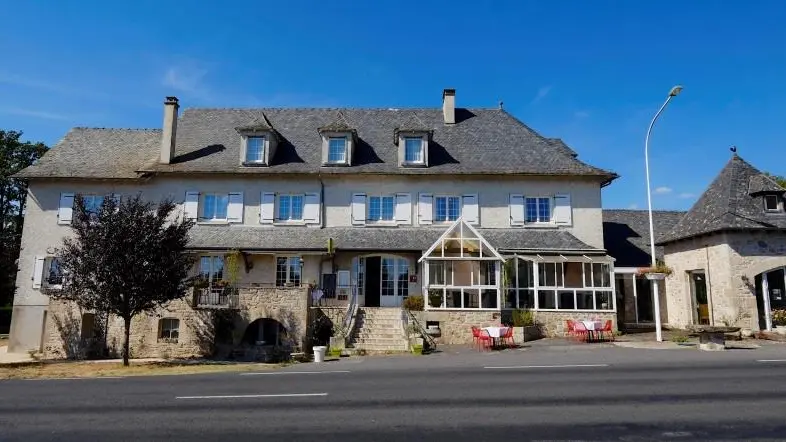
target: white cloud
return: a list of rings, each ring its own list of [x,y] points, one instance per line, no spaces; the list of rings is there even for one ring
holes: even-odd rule
[[[10,115],[37,118],[41,119],[58,120],[71,120],[70,116],[44,111],[40,111],[31,109],[13,108],[0,108],[0,113]]]
[[[590,115],[591,114],[587,111],[580,110],[580,111],[575,112],[574,115],[576,118],[581,119],[588,118]]]
[[[634,210],[638,209],[638,205],[635,203],[633,203],[628,206],[628,209],[633,210]]]
[[[536,95],[531,102],[531,104],[534,104],[540,101],[546,97],[550,92],[552,88],[552,86],[544,86],[540,88],[539,88]]]
[[[693,193],[685,192],[679,194],[678,197],[682,199],[687,199],[694,198],[696,195]]]
[[[188,95],[192,98],[209,101],[213,95],[205,80],[209,71],[199,63],[192,61],[188,61],[178,64],[169,66],[166,70],[161,80],[162,85],[175,91]]]
[[[655,194],[659,194],[663,195],[664,194],[668,194],[672,192],[673,190],[672,188],[664,186],[662,186],[654,189],[653,193]]]

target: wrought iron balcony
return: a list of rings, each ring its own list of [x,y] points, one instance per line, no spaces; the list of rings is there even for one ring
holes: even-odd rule
[[[219,287],[211,287],[195,289],[194,296],[194,308],[219,309],[235,309],[239,308],[239,296],[237,290],[231,287],[223,286]]]

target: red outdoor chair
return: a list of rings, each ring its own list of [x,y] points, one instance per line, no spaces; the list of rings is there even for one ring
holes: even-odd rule
[[[584,325],[581,321],[575,321],[573,324],[575,334],[578,339],[586,342],[589,337],[588,331]]]
[[[474,343],[477,347],[479,351],[482,347],[486,349],[490,349],[491,347],[492,340],[489,334],[485,331],[473,326],[472,328]]]
[[[571,320],[566,320],[567,330],[568,336],[572,338],[576,338],[574,326],[574,322]]]
[[[614,341],[615,337],[614,336],[613,325],[611,320],[607,320],[604,325],[604,326],[601,330],[601,336],[604,336],[604,339],[606,339],[606,335],[608,340]]]
[[[507,346],[511,347],[515,346],[513,335],[513,327],[507,327],[504,336],[502,336],[503,341]]]

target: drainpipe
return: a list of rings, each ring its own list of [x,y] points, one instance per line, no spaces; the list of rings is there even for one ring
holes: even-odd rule
[[[714,327],[714,304],[712,300],[712,289],[710,273],[710,262],[708,250],[708,245],[705,245],[706,269],[705,274],[707,289],[708,305],[710,325]]]

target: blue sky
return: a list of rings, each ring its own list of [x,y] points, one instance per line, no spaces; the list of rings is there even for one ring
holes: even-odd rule
[[[160,127],[162,97],[176,94],[184,107],[317,106],[440,107],[442,88],[456,87],[458,107],[496,107],[501,99],[508,111],[545,136],[563,138],[586,162],[618,172],[622,177],[603,191],[604,207],[645,207],[643,142],[647,124],[674,83],[686,86],[660,119],[650,144],[654,206],[661,209],[688,209],[730,156],[729,147],[736,144],[742,157],[762,169],[786,176],[786,3],[775,1],[488,1],[345,2],[323,1],[195,1],[73,2],[32,0],[7,2],[2,9],[6,18],[0,41],[0,129],[24,130],[26,139],[54,144],[72,127]]]

